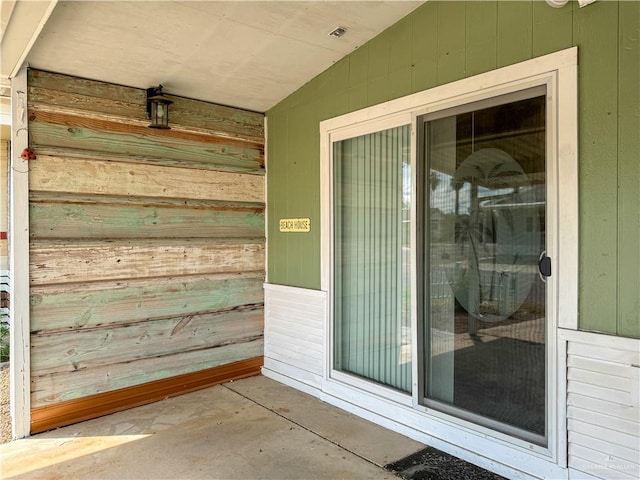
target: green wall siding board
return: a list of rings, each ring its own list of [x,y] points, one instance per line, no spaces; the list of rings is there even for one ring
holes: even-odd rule
[[[533,56],[536,57],[567,48],[572,47],[572,34],[573,20],[572,9],[570,6],[551,12],[547,5],[542,2],[534,2],[533,7]]]
[[[328,71],[330,73],[333,91],[339,91],[346,90],[349,85],[350,59],[352,57],[348,56],[342,59],[332,66]]]
[[[439,85],[445,84],[465,77],[465,11],[466,7],[464,2],[438,2],[438,48],[437,81]]]
[[[332,96],[330,100],[332,109],[331,108],[332,116],[337,116],[341,115],[350,111],[349,104],[349,89],[340,91],[336,91]]]
[[[390,74],[390,84],[391,98],[397,98],[412,93],[412,70],[410,66],[401,70],[395,71]]]
[[[449,83],[461,79],[465,77],[465,50],[459,50],[450,53],[448,52],[439,57],[437,71],[437,79],[438,85]]]
[[[405,69],[411,66],[412,62],[412,48],[411,50],[412,26],[411,17],[408,16],[398,22],[387,30],[389,33],[389,54],[388,71],[395,71]],[[370,62],[373,61],[373,52],[370,52]]]
[[[532,2],[512,1],[497,1],[497,20],[497,67],[501,67],[530,59],[532,55]]]
[[[267,158],[267,194],[272,206],[271,210],[268,210],[269,220],[267,224],[267,234],[268,250],[272,252],[280,252],[280,255],[268,255],[268,273],[269,279],[284,278],[286,266],[288,262],[286,255],[287,250],[286,237],[278,232],[278,218],[287,216],[287,201],[288,197],[286,189],[288,182],[288,169],[287,165],[288,153],[288,121],[286,110],[277,112],[270,112],[267,118],[268,139],[267,144],[268,153]]]
[[[349,81],[350,57],[348,56],[337,62],[333,67],[328,70],[331,77],[331,93],[324,99],[331,105],[331,116],[337,116],[349,111]]]
[[[616,330],[617,300],[617,214],[617,102],[618,62],[617,3],[597,2],[588,8],[577,9],[574,18],[574,41],[579,47],[580,82],[579,95],[579,153],[580,219],[579,288],[580,326],[584,329],[614,334]]]
[[[412,69],[412,73],[411,88],[412,92],[416,92],[428,89],[437,86],[437,62],[434,60],[427,60],[425,59],[415,63]]]
[[[350,55],[349,70],[349,88],[357,87],[365,83],[366,84],[369,66],[369,48],[368,44],[358,48]]]
[[[437,2],[427,2],[409,16],[412,20],[412,34],[411,51],[413,65],[427,61],[431,61],[435,62],[437,60],[438,28]]]
[[[474,43],[482,43],[491,40],[495,42],[497,29],[497,3],[488,1],[466,1],[465,6],[466,44],[467,48]]]
[[[390,59],[389,48],[389,35],[387,30],[370,41],[368,45],[369,54],[368,57],[368,64],[367,79],[374,79],[381,76],[386,76],[389,71],[389,63]]]
[[[319,225],[319,185],[316,180],[319,176],[319,157],[317,149],[319,142],[319,130],[313,127],[318,125],[319,120],[313,113],[314,108],[303,110],[292,115],[291,121],[294,125],[290,145],[294,146],[299,155],[291,159],[292,176],[291,181],[291,194],[293,198],[303,198],[304,202],[291,202],[290,207],[290,217],[310,218],[313,225]],[[303,286],[313,285],[312,279],[319,276],[319,265],[316,261],[311,266],[304,262],[293,261],[289,263],[288,277],[291,283]],[[319,234],[316,228],[310,233],[283,233],[288,239],[290,254],[293,258],[304,258],[304,253],[312,247],[311,237]],[[305,132],[312,132],[306,136]],[[316,104],[316,110],[320,107]]]
[[[283,147],[277,157],[270,143],[280,141],[269,131],[270,159],[275,163],[287,165],[288,156],[303,153],[319,163],[318,120],[338,115],[394,98],[573,46],[579,47],[579,222],[580,226],[579,321],[580,329],[640,337],[639,307],[640,205],[638,73],[640,58],[638,51],[639,2],[600,1],[580,9],[576,2],[561,8],[552,8],[542,1],[478,1],[458,2],[430,1],[365,45],[338,62],[326,72],[331,78],[331,90],[313,90],[312,98],[295,97],[296,103],[286,99],[273,110],[282,126],[301,141],[296,148]],[[270,282],[320,289],[319,236],[318,232],[300,244],[294,255],[285,240],[269,245]],[[284,188],[289,180],[286,174],[269,173],[268,217],[286,217],[284,203],[307,205],[319,215],[319,165],[307,171],[306,190],[295,193]],[[291,125],[299,109],[315,114],[315,120],[298,129]],[[281,262],[295,264],[300,278],[293,278],[293,268],[283,267]],[[312,219],[312,233],[319,223],[319,217]],[[381,74],[388,58],[387,76]],[[278,226],[270,219],[269,231]],[[388,38],[389,55],[383,48]]]
[[[438,2],[437,31],[438,56],[440,57],[458,51],[464,50],[465,46],[465,15],[466,7],[465,2]]]
[[[640,2],[622,2],[619,6],[620,32],[619,55],[619,92],[618,169],[619,194],[618,199],[618,308],[617,331],[623,336],[640,337],[640,61]]]
[[[390,85],[390,79],[388,75],[383,76],[372,79],[368,84],[367,96],[369,104],[373,105],[387,101],[392,98],[391,90]]]
[[[349,111],[359,110],[368,106],[367,87],[366,83],[356,87],[354,87],[349,89]]]
[[[493,2],[486,2],[468,1],[466,4],[466,44],[466,56],[465,61],[466,75],[469,76],[492,70],[496,68],[497,47],[496,35],[497,25],[497,5]]]

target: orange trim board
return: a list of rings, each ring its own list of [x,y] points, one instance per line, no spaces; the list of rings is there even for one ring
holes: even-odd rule
[[[48,406],[33,408],[31,414],[30,433],[34,434],[110,414],[131,408],[155,402],[167,398],[198,390],[229,381],[259,375],[263,362],[263,356],[245,360],[192,373],[177,376],[67,401]]]

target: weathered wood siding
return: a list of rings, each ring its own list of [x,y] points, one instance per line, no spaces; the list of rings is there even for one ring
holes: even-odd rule
[[[261,114],[175,97],[170,114],[171,131],[147,128],[146,91],[33,70],[29,74],[29,136],[38,159],[30,161],[30,244],[32,407],[40,407],[263,355],[264,209],[264,134]]]

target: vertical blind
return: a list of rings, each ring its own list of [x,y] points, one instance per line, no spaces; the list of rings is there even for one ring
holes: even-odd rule
[[[410,281],[409,215],[410,197],[410,127],[407,125],[334,143],[334,368],[407,392],[411,389]]]

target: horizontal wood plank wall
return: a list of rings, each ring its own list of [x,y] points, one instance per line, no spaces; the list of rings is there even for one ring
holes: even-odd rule
[[[125,392],[169,379],[247,361],[255,362],[263,354],[264,208],[264,138],[262,114],[171,96],[170,131],[147,128],[146,91],[33,70],[29,72],[29,127],[31,147],[38,157],[30,162],[30,244],[32,407],[39,425],[47,425],[47,412],[65,412],[63,424],[82,419],[57,406],[89,399],[95,412],[105,392]]]

